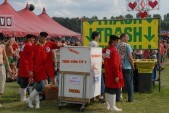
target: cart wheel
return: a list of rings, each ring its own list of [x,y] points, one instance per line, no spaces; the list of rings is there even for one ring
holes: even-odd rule
[[[62,110],[62,106],[59,106],[59,110]]]
[[[84,112],[84,109],[86,108],[80,108],[80,112]]]
[[[87,107],[91,104],[89,103],[88,103],[84,106]]]
[[[80,108],[80,112],[84,112],[84,111],[86,104],[82,104],[82,106]]]

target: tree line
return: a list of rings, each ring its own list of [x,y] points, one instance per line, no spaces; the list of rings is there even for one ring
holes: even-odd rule
[[[53,17],[53,18],[55,21],[69,29],[78,33],[81,33],[81,20],[98,20],[98,17],[96,16],[91,17],[91,18],[84,16],[81,18],[78,17],[74,18],[69,18],[57,17]],[[161,30],[169,30],[169,13],[167,13],[167,15],[166,13],[162,19],[162,16],[159,14],[149,15],[148,14],[146,18],[160,18],[161,22]],[[111,19],[133,19],[135,18],[134,16],[130,14],[126,14],[125,16],[120,15],[115,17],[116,16],[111,16],[110,20]],[[107,17],[103,17],[103,20],[108,20],[108,18]],[[137,14],[136,13],[136,18],[140,18]]]

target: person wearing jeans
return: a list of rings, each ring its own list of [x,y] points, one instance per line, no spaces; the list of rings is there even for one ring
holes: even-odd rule
[[[133,71],[130,69],[122,69],[123,73],[124,81],[124,86],[126,86],[128,95],[128,102],[132,102],[133,100],[134,89],[133,82]]]
[[[33,50],[34,54],[33,55],[33,72],[34,84],[34,88],[32,92],[30,94],[29,98],[27,100],[28,106],[29,108],[33,108],[32,102],[34,99],[35,97],[35,101],[36,105],[35,108],[40,108],[40,106],[39,93],[43,91],[45,85],[45,81],[48,77],[50,78],[54,78],[54,69],[52,57],[52,52],[50,52],[54,49],[57,49],[64,45],[63,44],[55,42],[50,42],[46,41],[46,39],[48,35],[49,34],[45,32],[41,32],[40,35],[39,41],[35,44]]]
[[[134,69],[133,57],[132,55],[133,51],[130,45],[127,43],[129,39],[128,35],[124,33],[122,33],[120,37],[121,41],[118,44],[116,48],[118,49],[120,55],[122,68],[123,72],[124,82],[124,88],[127,89],[128,97],[128,102],[132,102],[133,100],[134,91],[133,80],[133,71],[135,68]]]

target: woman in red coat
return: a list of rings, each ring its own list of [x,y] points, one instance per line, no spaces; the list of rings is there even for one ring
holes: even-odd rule
[[[118,111],[122,111],[122,109],[118,109],[115,105],[116,101],[116,92],[119,91],[117,92],[121,91],[121,87],[125,86],[124,85],[123,79],[121,66],[120,59],[118,52],[116,49],[116,46],[118,42],[119,37],[118,37],[114,35],[110,35],[109,46],[107,48],[103,49],[104,66],[105,70],[105,80],[106,92],[105,96],[106,98],[107,110]]]
[[[20,97],[21,101],[25,101],[26,99],[26,87],[28,86],[29,82],[29,78],[33,76],[33,58],[32,60],[33,56],[32,45],[33,44],[35,40],[35,36],[34,36],[30,34],[29,34],[25,37],[27,38],[27,42],[23,45],[22,46],[19,53],[20,59],[18,73],[18,79],[17,81],[20,86],[19,93],[20,93]]]
[[[40,36],[38,43],[34,45],[33,49],[34,53],[33,60],[33,65],[34,85],[34,89],[31,93],[29,98],[27,99],[28,105],[31,108],[35,107],[32,105],[32,101],[35,97],[36,108],[40,108],[39,93],[42,92],[45,85],[45,81],[49,76],[49,78],[53,78],[54,76],[54,69],[52,57],[52,50],[55,49],[56,49],[63,45],[60,43],[52,42],[48,42],[47,43],[46,38],[48,35],[46,32],[42,32],[41,31]]]

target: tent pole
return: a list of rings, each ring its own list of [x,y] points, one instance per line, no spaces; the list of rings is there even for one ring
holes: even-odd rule
[[[83,46],[84,46],[84,42],[83,35],[83,18],[82,17],[80,18],[81,24],[81,39],[82,43],[81,41],[82,45]]]
[[[160,43],[161,35],[160,37],[161,24],[161,18],[159,18],[159,37],[160,39],[158,41],[158,47],[159,45],[158,50],[158,58],[159,72],[159,76],[158,80],[159,84],[159,93],[161,90],[161,61],[160,48]]]

